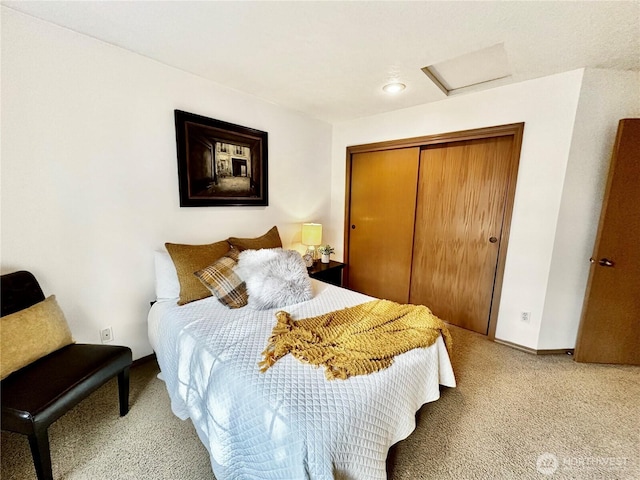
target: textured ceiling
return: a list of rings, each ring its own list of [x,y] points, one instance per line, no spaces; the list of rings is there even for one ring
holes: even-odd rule
[[[440,100],[446,97],[422,72],[421,68],[503,42],[513,77],[500,83],[517,82],[583,67],[607,68],[640,71],[640,1],[516,2],[419,2],[378,1],[264,2],[75,2],[39,1],[25,2],[3,1],[3,5],[107,42],[232,88],[330,122],[337,122]],[[407,89],[396,96],[385,95],[380,88],[392,78],[407,84]]]

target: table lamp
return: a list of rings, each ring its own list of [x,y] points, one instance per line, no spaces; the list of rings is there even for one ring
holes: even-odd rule
[[[322,244],[322,225],[315,223],[304,223],[302,226],[302,238],[301,243],[307,247],[306,253],[310,254],[313,258],[314,262],[317,261],[317,251],[316,247]]]

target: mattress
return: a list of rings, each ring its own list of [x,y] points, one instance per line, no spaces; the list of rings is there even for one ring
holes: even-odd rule
[[[260,373],[258,365],[276,320],[275,311],[286,310],[297,320],[370,301],[371,297],[313,280],[313,300],[278,309],[258,311],[248,307],[230,310],[211,297],[178,307],[174,301],[158,301],[150,310],[148,320],[149,338],[157,357],[175,415],[182,419],[190,418],[208,452],[216,479],[386,479],[386,455],[391,445],[407,437],[415,428],[415,413],[425,403],[437,400],[440,394],[439,385],[455,387],[455,378],[442,337],[429,348],[415,349],[397,356],[393,364],[385,370],[344,380],[326,381],[323,369],[301,363],[288,354],[265,373]]]

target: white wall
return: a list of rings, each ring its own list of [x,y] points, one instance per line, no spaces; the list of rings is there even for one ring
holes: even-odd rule
[[[582,84],[557,226],[547,293],[543,313],[544,322],[540,331],[538,349],[556,349],[575,344],[577,332],[579,326],[590,265],[589,260],[593,250],[606,183],[611,154],[616,135],[619,119],[640,116],[640,73],[636,72],[593,69],[586,69]]]
[[[581,84],[583,76],[583,69],[471,94],[451,97],[443,101],[348,122],[334,126],[333,140],[332,197],[332,223],[337,236],[330,241],[342,246],[343,232],[338,227],[344,223],[345,150],[347,146],[520,122],[525,122],[524,133],[507,258],[496,333],[496,338],[534,349],[538,349],[538,338],[544,321],[543,314],[549,281],[556,231]],[[531,311],[530,324],[520,321],[520,311]],[[571,349],[572,343],[563,346]]]
[[[324,222],[329,236],[328,214],[330,201],[330,172],[321,166],[330,163],[331,126],[212,83],[201,78],[2,7],[2,123],[1,206],[2,274],[22,268],[34,272],[46,295],[56,294],[77,341],[99,342],[99,329],[112,325],[116,343],[132,346],[134,359],[151,353],[146,331],[146,316],[153,293],[153,250],[163,248],[164,242],[207,243],[234,236],[257,236],[277,224],[285,246],[297,246],[301,221]],[[179,208],[174,119],[175,108],[266,131],[269,135],[269,207]]]

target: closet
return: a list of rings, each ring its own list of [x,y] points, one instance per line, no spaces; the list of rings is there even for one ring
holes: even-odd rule
[[[524,123],[351,147],[347,151],[347,168],[345,237],[346,285],[353,290],[402,303],[424,304],[447,322],[493,337],[501,286]]]

